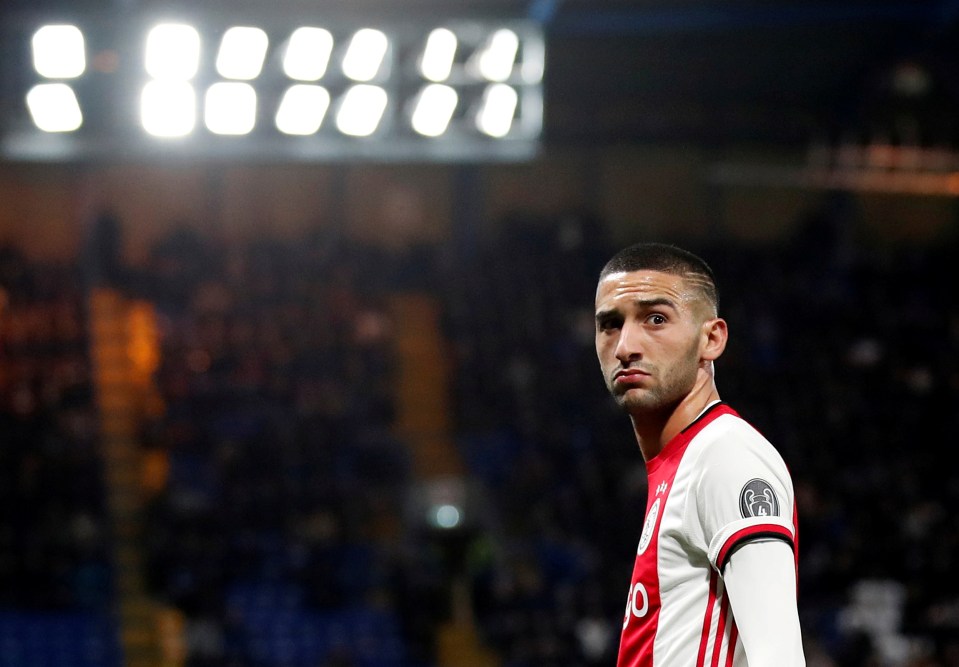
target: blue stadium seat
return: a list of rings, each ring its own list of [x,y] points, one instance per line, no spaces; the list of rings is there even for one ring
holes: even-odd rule
[[[48,613],[7,610],[0,613],[0,667],[121,667],[122,663],[118,629],[112,618],[86,613]]]
[[[227,593],[227,604],[238,616],[250,655],[256,663],[271,667],[316,667],[335,651],[350,656],[359,667],[389,666],[405,667],[405,649],[398,620],[394,614],[365,606],[352,607],[340,610],[317,612],[307,608],[298,589],[290,585],[260,581],[235,586]]]

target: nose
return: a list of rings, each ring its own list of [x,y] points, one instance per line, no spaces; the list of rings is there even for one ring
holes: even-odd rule
[[[625,321],[621,327],[615,350],[615,355],[622,365],[627,366],[629,362],[641,359],[643,355],[643,347],[641,337],[641,327],[636,323]]]

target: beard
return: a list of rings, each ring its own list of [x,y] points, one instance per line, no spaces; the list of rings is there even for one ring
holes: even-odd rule
[[[645,414],[670,410],[682,401],[694,387],[699,367],[698,347],[694,344],[678,362],[665,370],[659,367],[641,364],[640,368],[650,374],[648,379],[649,387],[627,387],[623,389],[616,389],[611,379],[608,385],[610,391],[617,404],[626,412],[631,415]]]

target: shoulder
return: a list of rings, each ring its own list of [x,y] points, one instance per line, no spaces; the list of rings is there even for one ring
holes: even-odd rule
[[[787,466],[779,452],[759,431],[736,414],[725,414],[718,417],[699,433],[691,445],[693,456],[694,478],[701,509],[705,509],[720,498],[743,516],[750,514],[752,502],[767,499],[776,507],[768,508],[776,514],[792,506],[793,496],[793,484]]]
[[[691,497],[684,510],[684,525],[689,537],[705,548],[713,563],[721,563],[730,550],[729,545],[737,544],[739,540],[771,535],[792,541],[794,534],[794,488],[786,465],[776,448],[758,431],[736,413],[720,415],[698,433],[690,445]]]
[[[765,462],[769,465],[785,468],[785,463],[778,451],[767,438],[749,423],[737,414],[729,413],[719,416],[702,429],[693,440],[693,448],[700,463],[710,468],[720,465],[742,463],[754,459]]]

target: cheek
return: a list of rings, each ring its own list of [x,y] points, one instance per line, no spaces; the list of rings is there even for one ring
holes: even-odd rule
[[[670,340],[660,340],[658,348],[661,358],[666,359],[671,359],[676,363],[682,363],[694,359],[698,361],[699,353],[699,341],[696,337],[684,337],[678,338],[674,338]]]
[[[611,348],[610,337],[603,335],[597,335],[595,339],[595,347],[597,356],[602,363],[610,355],[609,351]]]
[[[608,375],[609,371],[620,364],[615,355],[615,345],[610,344],[608,340],[596,346],[598,362],[604,376]]]
[[[609,365],[610,361],[610,356],[604,348],[597,347],[597,356],[600,366],[605,369]]]

